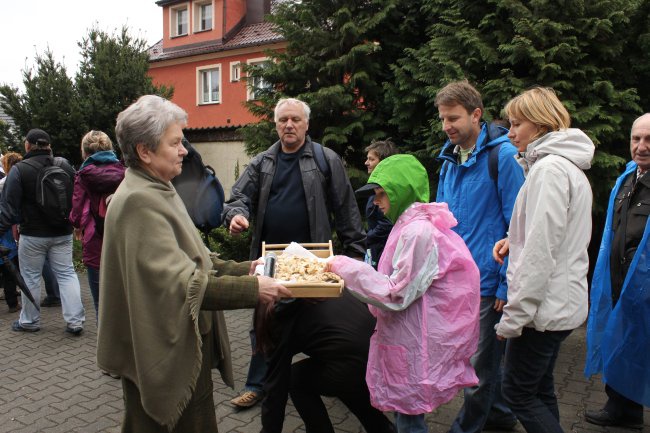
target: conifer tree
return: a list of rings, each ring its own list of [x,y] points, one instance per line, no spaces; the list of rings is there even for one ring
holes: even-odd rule
[[[78,44],[81,54],[81,61],[75,80],[87,129],[95,129],[102,130],[114,139],[115,119],[120,112],[144,94],[157,94],[169,98],[174,91],[163,86],[159,87],[153,86],[151,77],[146,74],[149,68],[146,40],[131,36],[127,27],[123,26],[117,34],[112,34],[96,28],[91,28],[86,36]]]
[[[420,131],[428,152],[434,153],[444,141],[433,103],[437,90],[450,81],[466,78],[475,85],[483,95],[486,119],[499,118],[506,101],[527,88],[536,85],[553,87],[570,112],[575,126],[584,129],[599,146],[591,175],[612,180],[623,160],[611,151],[625,141],[629,131],[628,120],[641,110],[637,102],[636,89],[621,82],[615,66],[624,52],[626,28],[637,5],[623,0],[566,1],[548,0],[490,0],[483,2],[440,0],[427,0],[422,12],[434,18],[427,30],[428,40],[422,46],[408,50],[396,69],[397,80],[394,86],[387,85],[387,91],[394,103],[393,122],[403,130]],[[611,186],[607,181],[593,185],[599,204]]]
[[[269,18],[288,42],[284,53],[268,53],[274,61],[262,67],[246,68],[249,75],[262,77],[271,86],[262,94],[261,102],[248,103],[249,109],[261,118],[263,122],[244,128],[244,135],[249,153],[255,153],[266,148],[277,139],[272,123],[272,109],[279,97],[298,97],[308,103],[312,110],[309,132],[314,139],[335,150],[350,161],[360,161],[362,149],[373,139],[393,135],[396,129],[387,123],[392,109],[384,105],[383,82],[392,80],[391,62],[397,55],[424,27],[415,23],[423,18],[416,12],[418,1],[406,2],[395,0],[369,0],[360,2],[353,0],[317,0],[308,2],[280,2]]]
[[[23,82],[25,89],[24,93],[17,88],[4,85],[0,87],[0,103],[5,112],[14,119],[18,135],[7,134],[5,138],[14,150],[23,151],[22,140],[31,128],[39,128],[47,131],[51,138],[53,147],[57,155],[63,156],[72,161],[79,160],[79,140],[83,131],[82,118],[74,85],[72,81],[67,74],[65,66],[55,60],[53,54],[49,49],[42,55],[37,55],[35,59],[35,69],[29,68],[23,71]]]

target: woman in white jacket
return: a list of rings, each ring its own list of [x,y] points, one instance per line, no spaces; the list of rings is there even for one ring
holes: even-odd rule
[[[570,128],[570,116],[551,88],[534,88],[524,92],[507,103],[505,110],[511,125],[508,136],[519,151],[518,160],[526,174],[526,180],[517,197],[510,224],[508,238],[498,242],[494,249],[495,260],[501,262],[509,250],[508,283],[508,298],[500,323],[496,326],[497,338],[508,339],[502,388],[505,399],[528,433],[562,433],[554,387],[553,370],[561,342],[586,319],[588,306],[587,272],[588,268],[588,246],[591,234],[592,191],[583,170],[589,169],[595,148],[593,142],[579,129]]]

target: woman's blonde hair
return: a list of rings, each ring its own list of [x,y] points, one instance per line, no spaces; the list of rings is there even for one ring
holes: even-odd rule
[[[510,100],[506,105],[504,109],[507,118],[525,119],[540,127],[540,132],[537,138],[549,132],[569,128],[571,121],[570,116],[567,110],[558,98],[555,92],[552,88],[544,87],[535,87],[524,92]]]
[[[7,175],[12,167],[23,159],[21,154],[14,152],[6,152],[3,157],[2,155],[1,162],[4,171]]]
[[[81,142],[82,150],[83,154],[87,157],[95,153],[100,151],[113,150],[112,142],[108,135],[101,131],[91,130],[83,137]]]

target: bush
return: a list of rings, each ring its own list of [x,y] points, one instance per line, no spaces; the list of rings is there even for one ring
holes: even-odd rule
[[[219,227],[219,228],[212,230],[209,235],[209,248],[210,250],[219,254],[221,259],[227,260],[244,261],[249,260],[251,236],[251,230],[247,230],[247,231],[238,236],[231,236],[225,227]]]

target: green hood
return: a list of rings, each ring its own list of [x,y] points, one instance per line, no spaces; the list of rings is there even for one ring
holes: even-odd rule
[[[429,182],[426,170],[422,164],[412,155],[402,154],[398,154],[387,158],[383,160],[375,167],[368,180],[367,184],[378,184],[384,189],[389,199],[390,204],[390,208],[386,216],[391,222],[395,223],[398,218],[414,202],[429,203]]]

